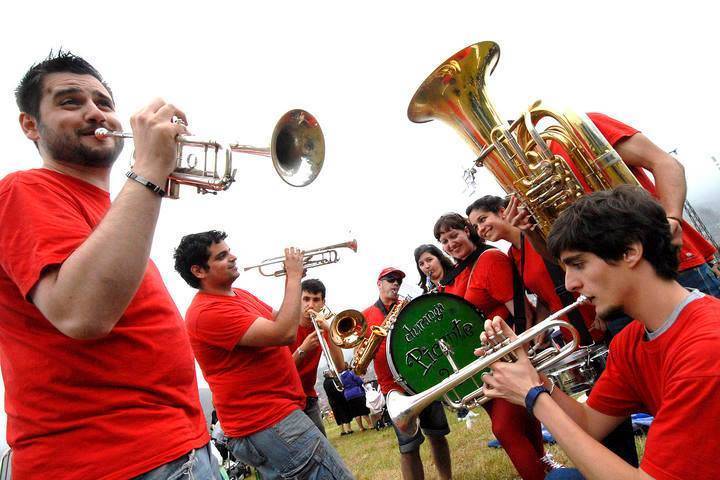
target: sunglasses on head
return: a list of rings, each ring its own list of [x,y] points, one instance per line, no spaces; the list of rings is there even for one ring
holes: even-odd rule
[[[402,278],[398,277],[386,277],[383,279],[389,283],[395,283],[402,284]]]

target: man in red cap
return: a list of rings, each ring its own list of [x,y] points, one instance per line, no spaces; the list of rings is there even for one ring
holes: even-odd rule
[[[445,437],[450,431],[442,404],[436,401],[420,413],[420,428],[414,436],[409,436],[402,433],[393,425],[399,443],[401,469],[404,480],[412,480],[424,478],[423,466],[419,450],[421,445],[424,441],[424,434],[428,436],[432,453],[440,479],[451,479],[451,464],[448,441]],[[368,324],[368,332],[372,326],[381,325],[386,317],[398,300],[398,295],[405,273],[396,268],[388,267],[380,271],[377,280],[379,298],[375,303],[362,312]],[[386,395],[392,390],[404,391],[394,380],[387,361],[386,352],[386,342],[383,341],[377,351],[374,360],[375,373],[382,392]]]

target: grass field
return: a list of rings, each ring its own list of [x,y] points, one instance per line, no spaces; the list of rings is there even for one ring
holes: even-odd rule
[[[467,428],[464,422],[458,421],[453,412],[447,412],[451,432],[448,438],[451,450],[453,478],[459,480],[511,480],[519,476],[502,449],[487,448],[487,442],[494,438],[491,432],[489,418],[480,408],[471,429]],[[363,432],[358,431],[357,425],[353,423],[354,434],[341,437],[339,427],[326,421],[326,430],[330,440],[358,480],[377,480],[400,479],[399,456],[396,438],[392,428],[388,427],[380,431],[370,430]],[[420,448],[427,480],[437,478],[427,441]],[[558,446],[545,446],[554,455],[556,460],[568,465],[571,464]],[[645,437],[636,437],[637,452],[643,452]]]

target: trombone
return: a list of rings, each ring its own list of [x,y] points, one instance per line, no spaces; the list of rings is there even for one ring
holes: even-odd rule
[[[304,251],[303,262],[304,269],[308,269],[339,262],[338,248],[348,248],[357,253],[357,242],[354,238],[353,240],[346,242],[319,248]],[[260,274],[267,277],[278,277],[286,275],[286,271],[284,267],[285,256],[280,256],[267,259],[256,265],[244,267],[242,271],[246,271],[257,268]],[[279,266],[273,270],[267,271],[268,267],[274,266]]]
[[[319,174],[324,162],[325,145],[322,131],[315,117],[306,111],[299,109],[287,111],[274,127],[270,148],[255,147],[233,143],[225,145],[213,140],[190,135],[177,135],[176,167],[169,177],[165,189],[169,198],[179,198],[179,185],[189,185],[197,188],[198,193],[214,193],[227,190],[235,180],[236,169],[232,167],[233,153],[237,153],[271,157],[273,166],[281,179],[291,186],[302,187],[311,183]],[[132,133],[126,132],[110,131],[104,128],[99,128],[94,131],[96,137],[100,139],[109,137],[126,138],[133,138]],[[198,148],[202,150],[202,161],[195,152],[183,157],[183,148]],[[183,123],[180,119],[175,118],[174,123]],[[225,154],[225,160],[221,161],[223,149]]]
[[[330,373],[330,377],[337,391],[341,393],[344,389],[340,376],[340,372],[334,362],[325,339],[321,328],[317,319],[321,319],[326,322],[335,317],[335,316],[327,306],[323,306],[317,313],[312,309],[308,311],[309,316],[314,328],[323,354],[327,363]],[[333,319],[332,323],[335,323]]]

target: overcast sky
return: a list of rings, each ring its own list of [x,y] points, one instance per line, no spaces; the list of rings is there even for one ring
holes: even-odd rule
[[[414,124],[407,120],[406,107],[417,87],[438,64],[465,46],[484,39],[499,42],[502,56],[488,87],[499,114],[511,120],[538,97],[552,107],[605,112],[637,127],[666,151],[676,148],[688,172],[689,198],[694,202],[716,201],[720,173],[709,157],[720,153],[716,139],[718,123],[717,17],[701,2],[445,2],[363,2],[350,5],[346,2],[192,2],[15,2],[12,14],[4,14],[0,32],[6,61],[0,72],[0,122],[6,156],[0,164],[0,177],[14,170],[38,167],[41,163],[32,143],[21,135],[12,91],[28,67],[61,46],[85,57],[100,70],[114,91],[119,114],[127,129],[129,116],[158,95],[186,111],[192,131],[197,135],[267,147],[276,120],[290,108],[304,108],[316,116],[326,136],[326,165],[316,182],[303,189],[288,187],[277,176],[266,157],[237,157],[238,179],[229,191],[216,196],[200,196],[185,187],[179,200],[165,200],[151,253],[183,314],[195,293],[173,271],[171,253],[183,234],[211,229],[227,230],[229,244],[244,265],[281,253],[284,245],[313,248],[358,238],[358,254],[343,249],[341,263],[308,272],[328,284],[328,304],[335,310],[366,307],[377,299],[375,280],[380,269],[393,264],[409,273],[403,290],[412,293],[417,277],[411,253],[418,244],[432,242],[432,225],[440,214],[462,210],[474,199],[463,192],[462,173],[475,156],[455,132],[442,123]],[[251,290],[276,308],[282,302],[283,280],[263,278],[248,271],[235,285]],[[133,146],[128,144],[112,175],[112,195],[120,190]],[[501,193],[490,174],[481,173],[476,194]]]

